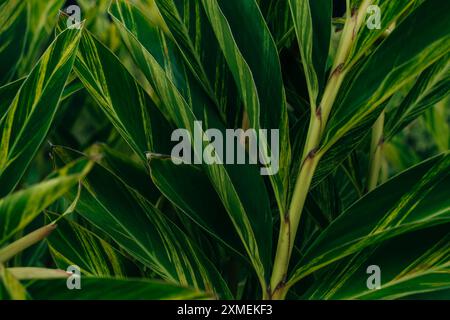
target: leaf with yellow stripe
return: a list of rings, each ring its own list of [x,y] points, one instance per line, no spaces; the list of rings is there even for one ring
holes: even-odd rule
[[[14,99],[16,95],[23,83],[25,79],[26,78],[21,78],[23,79],[16,80],[6,84],[4,86],[0,87],[0,119],[2,119],[6,114],[10,105]]]
[[[449,223],[404,234],[376,245],[370,246],[358,253],[320,270],[316,275],[314,283],[302,297],[308,299],[392,299],[409,298],[419,293],[426,297],[430,295],[437,298],[450,288],[449,266],[450,250],[450,242]],[[366,283],[374,284],[373,270],[368,270],[370,266],[378,266],[380,273],[380,288],[376,290],[370,289]]]
[[[83,275],[103,277],[109,277],[107,276],[122,278],[131,270],[137,270],[133,266],[132,262],[121,252],[106,241],[102,239],[96,234],[75,222],[64,218],[57,221],[57,228],[47,239],[50,251],[57,266],[61,269],[66,270],[69,266],[74,265],[79,266]],[[59,216],[50,215],[51,220]]]
[[[163,31],[154,26],[144,14],[129,2],[123,1],[114,1],[110,9],[112,15],[132,56],[156,92],[161,102],[160,109],[179,128],[185,128],[194,136],[196,130],[204,134],[203,128],[194,122],[198,120],[204,120],[206,127],[216,128],[223,132],[225,128],[212,106],[195,81],[190,81],[193,77],[185,66],[176,48],[169,38],[164,35]],[[263,288],[270,264],[271,248],[272,221],[267,192],[256,167],[248,165],[226,166],[219,164],[203,165],[203,167],[226,209],[253,265]],[[194,148],[194,157],[201,157],[200,151]],[[238,149],[242,147],[238,142]]]
[[[28,26],[26,34],[26,42],[23,56],[19,62],[19,66],[18,71],[20,75],[26,74],[30,71],[37,60],[44,50],[44,46],[48,44],[49,39],[53,34],[53,29],[57,22],[57,16],[58,12],[63,6],[65,2],[64,0],[48,0],[44,1],[38,0],[24,0],[23,2],[27,4]]]
[[[376,113],[380,111],[384,103],[397,91],[416,77],[423,71],[450,51],[450,36],[447,31],[450,27],[450,21],[445,14],[450,8],[450,2],[443,3],[439,0],[426,0],[419,6],[395,28],[391,35],[366,59],[344,94],[335,107],[325,133],[325,137],[321,147],[324,153],[351,131],[354,136],[356,130],[366,130],[371,127],[366,121],[371,118],[372,125],[377,118]],[[404,39],[410,36],[412,40],[404,42]],[[442,10],[434,10],[439,6]]]
[[[366,27],[361,29],[357,36],[355,43],[350,53],[348,61],[349,65],[352,65],[364,57],[365,55],[370,54],[370,51],[377,41],[381,41],[391,33],[395,27],[399,25],[405,17],[406,17],[424,0],[399,0],[395,1],[385,0],[372,0],[371,7],[367,8]],[[379,24],[375,26],[376,19],[379,18]],[[369,28],[370,23],[376,27],[374,28]],[[380,15],[378,17],[378,7]]]
[[[236,86],[233,77],[226,64],[225,58],[216,39],[200,1],[192,0],[157,0],[156,3],[163,20],[173,38],[174,42],[179,49],[186,65],[191,71],[206,93],[210,97],[226,123],[233,127],[235,126],[240,117],[239,113],[241,108]]]
[[[21,191],[12,194],[0,200],[0,245],[4,245],[12,236],[23,229],[30,223],[45,209],[75,186],[89,171],[93,164],[87,160],[81,160],[69,164],[49,176],[47,180]]]
[[[430,108],[434,106],[440,101],[446,97],[450,91],[450,52],[425,70],[419,77],[414,85],[399,106],[387,114],[387,118],[385,140],[391,139],[394,135],[398,133],[409,124],[422,115]]]
[[[79,29],[69,29],[58,36],[39,61],[20,88],[7,110],[6,114],[0,119],[0,133],[1,137],[0,148],[0,197],[7,195],[16,187],[31,161],[46,137],[54,119],[65,84],[72,68],[81,34]]]
[[[434,9],[441,5],[439,0],[429,0],[423,2],[419,5],[415,4],[406,11],[406,15],[387,38],[372,50],[368,52],[368,57],[355,65],[350,64],[344,66],[345,79],[335,103],[321,143],[320,152],[324,155],[316,171],[313,186],[335,170],[362,142],[394,94],[406,86],[423,72],[442,59],[447,55],[450,49],[448,32],[444,31],[450,28],[449,20],[444,17],[447,9],[439,10]],[[391,8],[394,13],[403,9],[400,5],[397,9]],[[396,2],[390,2],[390,5],[397,7]],[[415,40],[404,41],[411,38]],[[435,83],[441,87],[441,83]]]
[[[169,157],[164,158],[156,156],[149,155],[149,163],[152,180],[162,193],[185,214],[190,218],[192,222],[198,225],[229,248],[240,255],[246,257],[245,251],[240,240],[227,216],[226,210],[220,200],[218,196],[214,191],[208,178],[201,168],[193,165],[175,165]]]
[[[8,0],[2,2],[0,5],[0,37],[1,41],[0,46],[0,61],[3,61],[0,65],[0,85],[1,85],[11,80],[17,72],[18,63],[23,55],[26,42],[25,37],[17,38],[17,35],[22,35],[26,33],[28,25],[27,16],[27,1]]]
[[[320,92],[323,88],[326,80],[325,75],[326,70],[331,37],[332,0],[288,0],[292,16],[294,27],[298,42],[300,54],[309,94],[309,99],[312,110],[315,111],[317,107],[317,101]]]
[[[169,135],[170,125],[149,96],[115,55],[89,32],[85,31],[82,36],[79,53],[75,62],[74,70],[84,87],[123,138],[144,163],[146,163],[145,153],[149,151],[158,152],[168,152],[167,141],[170,141]],[[65,30],[68,16],[61,12],[58,26],[59,30]],[[156,132],[160,136],[155,140]]]
[[[359,252],[365,248],[402,234],[450,222],[450,201],[447,195],[450,182],[450,154],[447,152],[410,169],[393,178],[355,203],[330,224],[310,246],[303,257],[298,263],[289,283],[292,284],[310,274],[352,254]]]
[[[16,277],[13,276],[4,265],[0,263],[0,297],[3,299],[1,291],[5,290],[7,295],[6,299],[7,298],[13,300],[27,300],[27,293],[25,288]]]
[[[203,0],[202,4],[230,70],[233,75],[238,91],[246,112],[243,123],[242,128],[279,130],[278,142],[280,147],[273,150],[265,143],[266,139],[258,135],[263,149],[262,154],[264,158],[268,151],[279,156],[279,172],[268,172],[278,205],[280,216],[284,215],[286,208],[289,168],[291,159],[291,151],[289,139],[287,116],[287,107],[285,93],[282,80],[281,67],[277,49],[275,42],[257,4],[254,0],[245,1],[233,0]],[[240,32],[243,28],[247,32]],[[235,11],[241,12],[238,16]]]
[[[231,298],[230,292],[216,268],[183,231],[179,228],[164,214],[141,195],[127,186],[112,173],[101,165],[96,165],[83,182],[83,188],[77,203],[76,212],[97,228],[101,230],[113,240],[132,257],[149,268],[166,281],[203,290],[224,298]],[[69,161],[78,154],[62,148],[54,148],[54,151],[62,161]],[[76,195],[72,193],[67,196],[72,202]]]

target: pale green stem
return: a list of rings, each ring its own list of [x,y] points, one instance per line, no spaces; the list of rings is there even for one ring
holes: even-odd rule
[[[354,15],[348,15],[342,34],[331,75],[326,87],[320,104],[315,111],[311,113],[310,124],[302,158],[302,163],[295,185],[292,199],[287,213],[284,217],[281,222],[277,248],[269,290],[271,299],[284,299],[287,292],[286,281],[288,268],[301,216],[307,195],[309,191],[314,174],[322,154],[318,152],[321,139],[333,105],[346,74],[344,66],[357,35],[358,31],[362,24],[367,8],[370,4],[372,0],[364,0],[359,10]]]
[[[51,232],[55,230],[57,226],[54,224],[50,224],[34,231],[14,242],[5,247],[0,250],[0,263],[4,263],[19,253],[23,251],[33,245],[46,238]]]
[[[40,279],[44,280],[55,279],[62,279],[66,278],[71,274],[63,270],[57,269],[53,269],[34,267],[13,267],[6,270],[9,271],[12,276],[19,280],[36,280]]]
[[[370,155],[369,166],[368,180],[367,185],[367,189],[369,192],[376,188],[377,184],[378,184],[381,167],[382,161],[382,149],[384,140],[383,138],[385,115],[384,110],[383,112],[377,120],[374,125],[372,129],[372,135]]]

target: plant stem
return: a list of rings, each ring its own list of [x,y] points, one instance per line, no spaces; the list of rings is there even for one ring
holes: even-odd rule
[[[5,247],[0,250],[0,263],[4,263],[26,249],[35,244],[46,238],[49,234],[55,230],[57,225],[53,223],[38,229],[30,233]]]
[[[369,192],[376,188],[379,178],[380,171],[381,167],[382,157],[382,148],[384,140],[383,137],[385,115],[384,110],[375,123],[372,129],[372,137],[370,154],[369,167],[369,172],[368,176],[367,189]]]
[[[309,129],[302,157],[302,164],[296,182],[291,202],[288,210],[281,222],[276,254],[269,289],[271,299],[284,299],[287,293],[286,281],[289,264],[301,216],[314,174],[322,154],[319,150],[320,142],[332,108],[346,74],[344,67],[351,50],[364,17],[371,0],[364,0],[358,11],[347,15],[346,21],[342,34],[330,77],[327,84],[320,104],[311,114]]]
[[[287,273],[287,269],[292,251],[295,238],[304,204],[307,196],[312,179],[320,157],[316,154],[312,153],[311,156],[306,159],[303,165],[296,183],[293,197],[288,212],[292,214],[285,215],[281,223],[276,256],[270,287],[275,289],[272,292],[272,299],[276,298],[276,294],[282,294]]]

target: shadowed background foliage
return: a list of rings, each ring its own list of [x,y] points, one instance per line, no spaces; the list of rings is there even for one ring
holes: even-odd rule
[[[442,299],[450,299],[450,159],[449,148],[450,2],[439,0],[98,0],[0,0],[0,263],[0,299]],[[205,128],[280,129],[280,172],[263,178],[257,165],[174,165],[170,159],[172,130],[183,127],[192,133],[194,121],[202,121]],[[68,266],[80,267],[82,290],[67,290]],[[381,268],[381,289],[369,290],[367,268],[373,264]],[[370,4],[380,7],[380,29],[369,29],[366,24]],[[69,28],[65,7],[79,5],[82,16],[81,24]]]

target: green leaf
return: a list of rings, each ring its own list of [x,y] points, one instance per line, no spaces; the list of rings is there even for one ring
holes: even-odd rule
[[[439,226],[404,234],[375,246],[371,246],[346,259],[341,260],[338,264],[332,264],[317,275],[314,285],[310,287],[303,297],[309,299],[397,299],[411,296],[421,292],[425,297],[429,294],[437,294],[442,291],[449,288],[450,284],[448,274],[448,263],[450,252],[450,236],[447,223]],[[371,274],[367,272],[368,266],[376,266],[380,267],[381,288],[376,290],[368,289],[367,281]]]
[[[64,0],[49,0],[45,1],[35,0],[28,0],[24,1],[27,5],[28,26],[26,34],[26,41],[24,49],[24,54],[19,63],[19,74],[26,74],[33,66],[37,59],[41,54],[51,35],[54,27],[57,21],[57,16],[59,9],[61,9],[65,2]]]
[[[131,266],[131,262],[119,251],[107,242],[91,231],[76,223],[64,218],[57,221],[58,228],[48,238],[48,243],[50,251],[57,266],[65,271],[68,266],[75,265],[79,267],[83,275],[103,277],[113,277],[122,278],[125,276],[127,268]]]
[[[19,79],[6,84],[0,88],[0,119],[2,119],[7,113],[10,106],[19,90],[27,78],[26,77]],[[64,89],[60,102],[64,101],[83,88],[80,82],[76,80],[67,83]]]
[[[186,128],[193,137],[196,130],[203,132],[202,128],[196,128],[195,121],[206,118],[207,126],[224,131],[224,126],[215,114],[210,104],[190,79],[181,59],[177,56],[177,52],[170,40],[165,37],[161,30],[155,28],[147,18],[138,9],[127,2],[121,1],[114,1],[110,9],[113,19],[116,23],[136,63],[141,69],[161,100],[161,111],[166,115],[180,128]],[[204,165],[203,167],[226,209],[244,245],[263,287],[270,264],[271,246],[271,214],[266,191],[262,180],[254,166],[225,166],[217,164],[215,165]],[[194,149],[195,156],[200,157],[199,151]],[[165,60],[169,54],[171,59]]]
[[[24,37],[17,38],[17,35],[22,35],[26,33],[28,25],[27,16],[27,2],[25,1],[7,0],[9,1],[3,1],[0,5],[0,37],[2,40],[0,47],[0,61],[2,61],[0,68],[0,85],[9,81],[13,78],[17,71],[17,66],[22,56],[26,42]]]
[[[332,113],[330,122],[325,131],[326,135],[321,148],[325,154],[318,167],[312,185],[315,186],[336,169],[348,156],[354,150],[359,146],[370,132],[370,129],[384,108],[390,108],[389,104],[396,101],[388,100],[395,92],[401,89],[431,64],[438,63],[435,59],[441,62],[448,50],[443,45],[442,50],[428,50],[430,44],[423,44],[416,46],[417,42],[410,42],[411,48],[404,46],[400,48],[395,47],[402,41],[406,34],[420,35],[411,30],[417,27],[415,20],[421,19],[421,15],[426,15],[430,9],[420,7],[404,20],[394,31],[366,60],[361,62],[362,66],[357,64],[347,66],[352,67],[351,72],[347,74],[346,84],[342,87],[340,97],[336,103],[336,108]],[[430,21],[426,26],[436,32],[437,39],[441,29]],[[433,40],[428,34],[421,33],[422,41]],[[442,39],[435,41],[435,45],[439,46],[439,41],[446,42]],[[375,98],[376,92],[384,96]],[[438,88],[446,88],[440,82]],[[390,64],[395,64],[399,66],[398,73],[396,67]],[[409,65],[409,70],[400,70]],[[442,91],[437,89],[435,93],[438,94]],[[412,7],[408,7],[411,12]],[[425,13],[420,13],[422,9]],[[432,56],[426,58],[428,54]]]
[[[245,251],[240,240],[227,216],[226,211],[221,202],[218,196],[214,191],[208,178],[201,168],[191,165],[175,165],[170,158],[160,158],[150,155],[149,162],[152,179],[164,195],[195,223],[231,249],[244,257],[246,256]]]
[[[230,294],[217,270],[184,233],[169,220],[166,216],[139,194],[131,190],[105,168],[97,165],[83,182],[83,188],[78,202],[76,211],[97,228],[103,231],[131,256],[148,267],[166,281],[186,286],[191,286],[228,298]],[[64,162],[72,156],[67,150],[55,149]],[[70,200],[74,199],[75,195],[71,195]]]
[[[26,290],[18,280],[0,263],[0,285],[3,285],[10,299],[17,300],[26,300],[27,298],[27,294]],[[0,288],[1,292],[2,288]]]
[[[200,1],[192,0],[157,0],[156,3],[163,19],[169,30],[174,42],[179,49],[186,65],[196,78],[207,94],[212,100],[216,106],[224,120],[231,125],[234,126],[239,117],[238,113],[240,108],[240,104],[239,99],[232,75],[226,65],[225,58],[215,38],[215,34],[203,9]]]
[[[446,96],[447,96],[450,90],[450,54],[447,54],[423,72],[418,79],[398,108],[389,113],[386,128],[386,132],[385,136],[386,140],[390,139],[409,124],[423,114],[428,108],[432,107]]]
[[[226,60],[229,68],[232,73],[247,114],[250,127],[254,129],[279,129],[279,157],[279,173],[270,175],[271,180],[281,215],[285,212],[286,208],[288,180],[290,161],[290,147],[288,131],[286,99],[282,79],[281,69],[277,49],[268,27],[255,1],[223,0],[206,0],[202,3]],[[242,28],[249,32],[241,32]]]
[[[440,296],[438,292],[448,290],[450,287],[449,277],[450,273],[450,264],[448,263],[441,266],[429,268],[426,272],[411,275],[411,278],[401,281],[393,281],[387,284],[387,288],[358,297],[360,299],[372,300],[377,299],[396,299],[405,297],[409,297],[411,293],[418,294],[420,293],[424,295],[434,292],[438,294],[433,297],[436,299]],[[412,293],[411,288],[416,288]]]
[[[114,54],[91,34],[86,30],[82,35],[79,52],[74,65],[75,72],[88,92],[127,143],[141,159],[144,164],[146,162],[145,153],[149,151],[162,152],[168,150],[165,141],[171,141],[163,138],[165,133],[170,127],[165,119],[148,95]],[[59,23],[59,29],[65,29],[67,17],[61,12]],[[153,131],[163,136],[159,139],[154,139]],[[120,83],[117,79],[121,79]]]
[[[441,291],[450,289],[450,245],[450,236],[447,232],[447,236],[443,237],[440,241],[436,243],[403,270],[394,278],[384,282],[381,289],[373,291],[366,290],[350,298],[374,300],[372,299],[396,299],[408,297],[414,294],[437,293]],[[425,238],[415,239],[416,240],[423,242]],[[411,241],[407,244],[410,246],[415,242]],[[397,266],[402,264],[398,263]]]
[[[81,160],[70,164],[49,176],[47,180],[29,188],[12,194],[0,200],[0,246],[6,243],[13,235],[22,230],[42,212],[46,208],[66,193],[84,177],[89,171],[93,164],[86,160]]]
[[[30,283],[26,288],[32,298],[39,300],[139,300],[186,300],[191,299],[196,300],[213,298],[210,294],[191,288],[181,287],[176,285],[155,280],[133,279],[118,279],[106,278],[84,277],[81,275],[81,290],[69,290],[66,284],[66,280],[40,280]]]
[[[449,175],[450,159],[450,154],[446,153],[425,162],[404,172],[373,191],[355,203],[337,218],[316,240],[307,250],[304,257],[299,261],[290,283],[294,282],[317,270],[364,248],[401,234],[443,223],[449,222],[450,204],[446,194],[450,183]]]
[[[368,27],[362,28],[361,32],[358,33],[355,45],[354,45],[350,54],[348,64],[352,65],[362,58],[364,55],[369,54],[376,41],[381,39],[386,33],[390,33],[395,26],[399,24],[402,20],[410,14],[413,10],[422,0],[399,0],[395,1],[385,0],[377,0],[372,1],[372,5],[377,5],[380,9],[380,23],[379,28],[369,29]],[[366,19],[368,21],[370,14],[374,14],[374,12],[368,12]]]
[[[47,135],[58,108],[59,102],[67,79],[72,68],[81,33],[79,29],[67,30],[57,37],[22,85],[4,116],[0,120],[0,133],[2,137],[0,144],[0,197],[7,195],[15,188]]]
[[[270,0],[259,0],[258,3],[261,11],[264,16],[279,50],[279,51],[285,47],[289,47],[295,37],[295,32],[294,28],[290,9],[288,1]]]
[[[161,195],[159,191],[152,181],[148,170],[148,166],[131,158],[126,154],[118,151],[104,144],[99,144],[90,148],[89,152],[96,154],[102,154],[102,157],[98,161],[99,164],[113,174],[132,190],[138,193],[154,204],[157,202]]]
[[[5,84],[4,86],[0,87],[0,98],[1,96],[0,103],[0,121],[4,121],[2,119],[7,113],[8,109],[15,97],[18,91],[22,85],[25,79],[26,78],[24,78]]]
[[[325,74],[327,63],[331,37],[331,27],[332,1],[328,0],[289,0],[300,52],[309,93],[309,99],[312,110],[316,110],[318,97],[320,90],[325,86]]]
[[[369,117],[374,120],[373,113],[380,109],[384,102],[403,86],[413,79],[429,66],[449,52],[450,48],[450,36],[447,31],[450,27],[450,22],[445,13],[450,9],[450,3],[443,3],[438,0],[427,0],[405,19],[365,62],[350,85],[344,96],[335,108],[326,131],[326,135],[321,148],[325,152],[346,134],[360,125]],[[434,10],[438,6],[443,10]],[[404,39],[412,39],[406,43]]]

